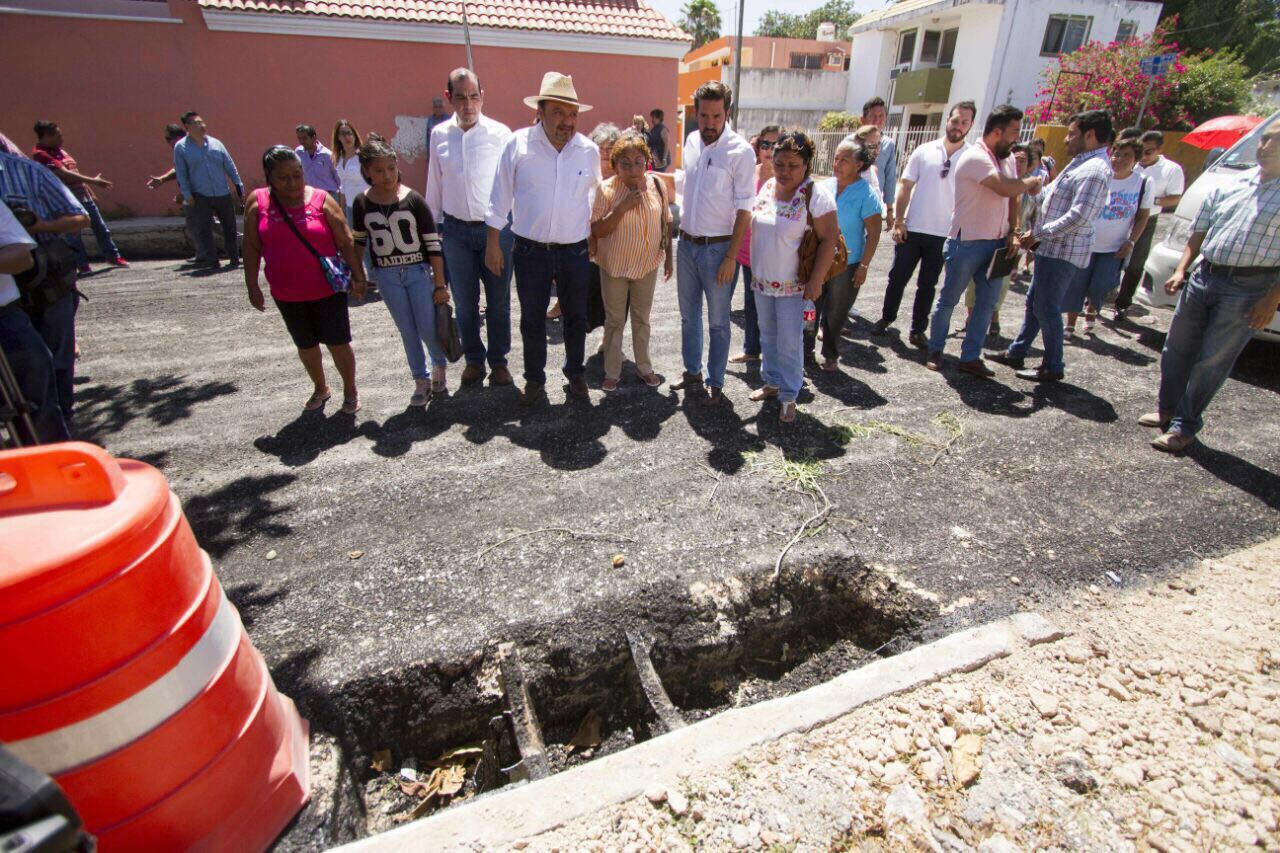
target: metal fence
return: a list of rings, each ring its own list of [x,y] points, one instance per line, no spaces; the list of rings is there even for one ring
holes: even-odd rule
[[[898,150],[895,179],[900,177],[912,152],[920,145],[942,136],[942,128],[937,126],[922,128],[893,128],[883,131],[882,136],[894,139]],[[841,141],[853,131],[812,131],[808,134],[815,142],[815,157],[811,168],[814,174],[828,176],[833,174],[833,162],[836,149]],[[1035,126],[1022,127],[1020,141],[1026,143],[1036,136]],[[975,126],[970,135],[971,142],[980,136],[982,128]]]

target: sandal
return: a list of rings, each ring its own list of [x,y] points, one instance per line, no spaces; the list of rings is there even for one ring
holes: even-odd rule
[[[779,392],[778,388],[766,385],[754,391],[749,396],[749,400],[759,402],[771,398],[777,397]]]
[[[433,394],[441,394],[447,392],[447,368],[442,366],[435,366],[432,370],[432,376],[430,384],[430,389]]]
[[[654,373],[649,373],[641,376],[642,381],[649,387],[658,387],[661,383],[662,380]]]
[[[796,403],[794,401],[781,404],[779,415],[780,422],[789,423],[794,422],[796,418]]]
[[[358,397],[356,398],[345,398],[341,410],[342,413],[348,415],[354,415],[362,409],[362,405]]]
[[[304,405],[304,411],[314,411],[320,409],[332,396],[331,391],[326,391],[313,393]]]
[[[618,379],[607,378],[602,381],[601,389],[606,392],[612,392],[617,390],[619,382]]]

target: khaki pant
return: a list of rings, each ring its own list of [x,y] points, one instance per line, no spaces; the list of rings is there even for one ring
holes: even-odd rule
[[[606,378],[619,380],[622,364],[622,349],[623,329],[628,312],[631,319],[632,343],[638,373],[642,376],[652,373],[649,351],[650,325],[649,320],[656,284],[657,268],[639,280],[615,277],[601,268],[602,292],[606,316],[604,328],[604,373]]]

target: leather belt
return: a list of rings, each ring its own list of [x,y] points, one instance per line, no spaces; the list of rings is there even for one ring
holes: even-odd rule
[[[681,228],[678,235],[682,241],[687,241],[696,245],[707,245],[728,242],[732,239],[731,235],[705,237],[701,237],[690,235]]]
[[[516,244],[521,244],[549,251],[560,249],[573,249],[585,246],[587,243],[586,239],[577,242],[568,244],[560,243],[548,243],[535,241],[516,235],[515,240]]]
[[[1264,267],[1260,266],[1248,267],[1219,265],[1204,259],[1203,265],[1207,271],[1217,275],[1222,275],[1232,277],[1248,277],[1264,275],[1273,275],[1280,274],[1280,266],[1274,266]]]
[[[486,224],[484,220],[478,220],[474,221],[466,220],[454,216],[446,212],[443,218],[447,221],[451,221],[468,226],[477,226]]]

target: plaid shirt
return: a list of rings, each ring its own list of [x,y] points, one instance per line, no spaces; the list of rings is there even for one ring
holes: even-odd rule
[[[86,215],[85,209],[60,180],[44,166],[31,160],[0,152],[0,199],[10,208],[25,207],[31,210],[44,222],[70,215]],[[59,235],[48,233],[36,234],[37,241],[45,242],[57,239]]]
[[[1237,267],[1280,267],[1280,178],[1263,182],[1260,169],[1255,167],[1234,180],[1211,191],[1201,206],[1194,222],[1192,232],[1207,232],[1200,251],[1204,258],[1214,265]]]
[[[1033,235],[1040,241],[1034,252],[1038,256],[1062,259],[1081,269],[1088,267],[1091,259],[1095,220],[1108,201],[1112,174],[1108,150],[1105,146],[1076,156],[1046,189]]]

